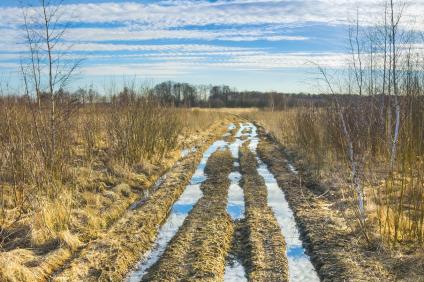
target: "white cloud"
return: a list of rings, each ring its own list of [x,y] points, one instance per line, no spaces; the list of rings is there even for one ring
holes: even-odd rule
[[[57,44],[53,50],[54,51],[64,51],[71,50],[67,55],[72,55],[76,52],[85,52],[80,56],[87,57],[96,56],[96,52],[120,52],[126,51],[135,52],[140,52],[139,55],[143,54],[147,56],[156,53],[181,54],[198,53],[213,55],[225,54],[232,55],[233,52],[242,52],[260,50],[266,50],[263,48],[229,47],[216,45],[204,44],[122,44],[98,43],[92,42],[94,43],[76,43],[71,46],[68,44]],[[25,52],[28,47],[24,44],[15,44],[9,45],[0,43],[0,50],[7,51],[7,53],[0,53],[1,56],[12,58],[12,57],[19,58],[21,52]],[[117,53],[115,56],[120,56],[121,54]],[[11,54],[8,52],[14,52],[16,53]]]
[[[134,75],[148,77],[167,78],[189,73],[192,71],[196,64],[189,63],[163,62],[159,64],[155,63],[154,64],[150,63],[138,63],[123,65],[110,64],[95,66],[89,66],[81,68],[81,73],[85,75],[92,76],[103,76],[130,75]]]
[[[263,30],[263,28],[252,28],[243,30],[237,29],[206,30],[198,30],[178,29],[168,30],[164,29],[140,30],[133,28],[121,27],[119,28],[79,28],[69,29],[66,35],[66,39],[74,41],[96,41],[119,40],[144,40],[167,39],[189,39],[212,40],[241,41],[267,40],[272,41],[282,40],[293,41],[299,41],[308,39],[306,36],[284,35],[279,34],[275,31],[271,31]]]
[[[281,53],[272,54],[265,53],[246,56],[242,54],[234,55],[230,59],[211,58],[207,56],[187,57],[171,56],[163,55],[156,58],[164,61],[152,63],[152,62],[145,63],[115,64],[100,64],[83,68],[83,73],[90,75],[110,75],[117,74],[142,75],[147,74],[151,75],[166,76],[178,75],[182,73],[192,72],[198,70],[214,69],[217,70],[229,69],[227,68],[242,70],[274,70],[288,68],[309,68],[315,66],[311,63],[316,63],[325,67],[336,68],[343,67],[349,57],[349,54],[325,53],[321,54],[303,53],[291,53],[287,54]]]
[[[286,0],[278,1],[228,1],[222,0],[213,3],[205,1],[161,1],[145,4],[133,2],[113,3],[100,3],[74,4],[66,5],[63,20],[86,23],[123,22],[137,23],[157,29],[186,26],[184,25],[235,24],[245,25],[254,24],[294,24],[312,22],[319,22],[327,24],[334,24],[347,23],[349,18],[356,13],[356,7],[360,7],[365,21],[375,21],[377,15],[382,15],[382,0],[359,0],[355,1],[341,0],[298,0],[290,1]],[[405,13],[405,18],[410,22],[416,22],[418,27],[422,27],[424,23],[422,15],[424,11],[424,3],[420,0],[412,1]],[[0,17],[5,24],[17,24],[22,23],[22,13],[20,8],[0,8]]]
[[[250,48],[238,47],[229,47],[213,45],[203,44],[158,44],[154,45],[150,44],[121,44],[87,43],[77,43],[72,46],[72,51],[150,51],[171,52],[175,51],[182,52],[221,52],[242,51]],[[64,50],[66,46],[59,46],[58,50],[59,49]]]
[[[65,5],[62,20],[91,26],[86,28],[80,26],[69,29],[65,37],[67,41],[74,42],[70,58],[78,59],[88,57],[88,62],[82,70],[88,75],[134,74],[150,76],[169,77],[183,73],[194,73],[200,69],[209,69],[272,70],[284,68],[298,68],[311,67],[311,61],[327,67],[343,67],[349,56],[345,54],[327,53],[284,53],[274,49],[262,48],[233,47],[214,45],[209,41],[220,40],[230,41],[239,46],[243,42],[259,40],[274,41],[299,41],[314,40],[322,34],[311,34],[310,37],[287,33],[287,26],[303,26],[313,22],[328,26],[348,23],[356,14],[356,7],[360,7],[361,23],[368,24],[378,22],[384,11],[381,6],[382,0],[360,0],[356,1],[340,0],[265,0],[255,1],[251,0],[219,1],[213,2],[193,0],[159,1],[145,4],[138,2],[92,3]],[[0,8],[0,69],[10,69],[18,64],[9,63],[9,60],[19,59],[19,52],[26,51],[26,45],[16,43],[23,39],[18,27],[22,22],[22,10],[13,8]],[[403,25],[424,31],[424,0],[415,0],[406,8]],[[126,41],[165,40],[159,44],[131,44]],[[198,39],[205,44],[186,44],[183,40],[190,42]],[[133,59],[134,62],[122,64],[121,59]],[[166,40],[181,42],[181,44],[168,44]],[[118,41],[117,45],[100,41]],[[57,45],[57,50],[63,50],[64,46]],[[220,27],[207,28],[211,25]],[[423,48],[417,45],[416,49]]]

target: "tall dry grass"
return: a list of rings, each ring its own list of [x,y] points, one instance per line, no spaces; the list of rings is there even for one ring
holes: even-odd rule
[[[177,139],[182,130],[182,123],[175,109],[162,107],[158,102],[144,97],[133,97],[127,103],[119,102],[112,103],[111,113],[107,121],[108,133],[108,141],[112,152],[116,157],[127,163],[132,164],[139,162],[143,159],[157,161],[162,159],[169,151],[174,149],[177,145]]]
[[[390,115],[387,107],[381,112],[381,102],[385,97],[358,97],[342,97],[344,114],[353,142],[361,181],[364,185],[367,214],[367,223],[370,232],[375,232],[377,236],[389,246],[400,244],[423,245],[424,223],[424,180],[423,176],[424,144],[423,138],[424,130],[424,96],[409,96],[401,97],[401,106],[404,111],[402,117],[402,126],[399,134],[398,151],[395,164],[391,165],[391,148],[392,144],[388,127]],[[262,111],[255,114],[250,118],[258,120],[270,130],[282,144],[299,153],[316,178],[329,184],[338,186],[341,202],[343,197],[349,198],[342,203],[354,213],[350,220],[356,220],[356,195],[350,188],[350,162],[346,155],[347,147],[335,105],[330,102],[325,106],[308,105],[276,112]]]
[[[167,167],[169,162],[178,158],[181,148],[189,144],[191,138],[225,116],[220,113],[195,111],[164,106],[144,92],[127,89],[101,102],[86,103],[62,96],[56,101],[55,150],[51,151],[51,125],[48,121],[49,114],[48,101],[40,106],[27,97],[0,97],[0,253],[10,260],[0,261],[0,275],[4,274],[9,261],[29,260],[25,262],[13,264],[16,269],[6,272],[15,277],[21,275],[35,280],[25,263],[41,259],[52,266],[62,262],[82,244],[97,237],[123,214],[128,207],[153,180]],[[28,250],[28,254],[22,257],[18,249]],[[55,267],[49,267],[43,275],[47,275]]]

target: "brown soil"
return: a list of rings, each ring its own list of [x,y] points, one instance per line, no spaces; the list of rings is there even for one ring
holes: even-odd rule
[[[218,151],[211,156],[207,163],[206,170],[208,178],[202,185],[203,196],[195,206],[174,238],[168,246],[165,252],[159,261],[152,267],[147,275],[143,279],[143,281],[218,281],[223,279],[225,263],[225,259],[229,250],[233,233],[233,225],[231,219],[226,212],[227,196],[229,184],[228,176],[231,171],[233,162],[231,155],[228,150],[223,151]]]
[[[268,165],[270,170],[275,176],[279,185],[283,189],[290,206],[294,213],[297,223],[300,228],[305,246],[320,277],[324,281],[390,281],[394,278],[379,260],[377,251],[364,249],[364,243],[358,239],[358,235],[351,232],[340,212],[333,207],[331,200],[327,199],[325,194],[318,195],[316,190],[319,185],[304,185],[302,181],[302,170],[299,177],[289,172],[283,147],[277,145],[275,141],[260,128],[261,141],[258,147],[258,152],[262,160]]]
[[[249,259],[245,262],[247,266],[248,276],[250,281],[288,281],[288,268],[286,254],[286,247],[283,235],[271,209],[267,206],[267,192],[265,184],[256,169],[256,160],[254,155],[244,146],[241,151],[241,158],[240,162],[242,175],[243,177],[241,183],[244,190],[246,211],[246,218],[245,223],[248,229],[248,255]]]
[[[167,174],[166,178],[158,190],[135,209],[131,209],[105,233],[97,239],[90,242],[81,250],[75,254],[67,264],[53,275],[52,280],[57,281],[121,281],[129,270],[151,246],[156,238],[158,229],[165,220],[173,203],[177,200],[182,193],[202,156],[203,151],[219,136],[223,134],[223,124],[216,124],[203,140],[203,144],[198,148],[197,152],[191,154],[176,164]]]

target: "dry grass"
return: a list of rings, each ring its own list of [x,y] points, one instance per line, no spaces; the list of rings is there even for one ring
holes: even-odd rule
[[[240,115],[257,112],[260,109],[256,108],[193,108],[192,107],[193,111],[210,112],[215,112],[227,114]]]
[[[170,207],[180,196],[188,182],[191,174],[196,169],[196,164],[202,156],[202,152],[217,136],[222,134],[225,129],[222,123],[217,123],[211,128],[216,134],[208,136],[208,132],[204,132],[200,148],[195,154],[191,154],[170,170],[165,180],[160,189],[150,196],[145,203],[138,208],[134,210],[127,211],[124,216],[99,238],[89,243],[87,247],[65,269],[54,278],[55,281],[94,281],[121,280],[129,270],[151,246],[156,237],[159,226],[162,224],[168,215]],[[126,185],[122,185],[116,190],[125,191]]]
[[[6,280],[36,281],[45,279],[64,264],[72,255],[88,242],[102,235],[120,218],[127,212],[127,208],[162,174],[180,158],[180,149],[197,144],[211,125],[225,116],[211,112],[194,113],[190,110],[167,108],[135,96],[124,104],[119,99],[110,104],[88,104],[78,107],[65,101],[57,103],[60,123],[56,128],[57,144],[54,155],[55,168],[49,165],[51,158],[43,157],[51,148],[43,141],[44,136],[50,136],[43,107],[39,112],[33,105],[23,99],[18,102],[5,99],[0,100],[0,239],[0,255],[10,259],[0,261],[0,275]],[[18,249],[31,251],[33,259],[13,252]],[[126,126],[129,120],[132,126]],[[133,140],[127,136],[136,136]]]
[[[361,104],[346,109],[345,116],[349,126],[354,143],[355,159],[358,166],[359,174],[364,189],[367,219],[366,231],[370,237],[377,237],[389,247],[396,247],[396,245],[414,245],[422,248],[424,222],[423,218],[424,180],[422,172],[423,166],[423,143],[419,137],[424,133],[423,128],[420,124],[422,119],[422,99],[411,97],[402,101],[405,105],[415,103],[414,110],[405,113],[399,139],[397,159],[394,166],[390,167],[390,149],[391,143],[387,143],[387,133],[384,128],[380,128],[381,118],[378,106],[372,107],[372,99]],[[349,219],[356,222],[357,214],[357,195],[352,191],[350,182],[351,166],[347,156],[347,146],[337,120],[337,113],[330,104],[325,107],[317,108],[313,106],[296,108],[277,112],[263,111],[251,114],[250,118],[257,120],[274,135],[279,142],[292,151],[297,152],[300,165],[308,168],[314,178],[329,187],[339,200],[338,204]],[[393,230],[389,231],[387,226],[392,226]]]

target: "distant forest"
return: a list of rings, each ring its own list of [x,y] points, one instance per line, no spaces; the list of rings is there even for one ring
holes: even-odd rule
[[[191,107],[218,108],[222,107],[237,108],[248,108],[253,107],[264,108],[283,109],[306,105],[325,106],[330,98],[328,94],[321,94],[320,95],[299,93],[297,94],[289,93],[250,91],[238,91],[226,85],[215,86],[207,85],[195,85],[170,81],[166,81],[151,87],[140,90],[133,87],[124,87],[120,90],[108,95],[103,95],[91,88],[80,88],[73,92],[62,89],[57,90],[55,94],[58,104],[70,104],[111,103],[126,103],[131,101],[140,96],[155,100],[164,106],[171,106],[184,108]],[[1,100],[13,103],[29,98],[21,95],[10,95],[3,96]],[[39,94],[41,102],[50,100],[48,92]]]

